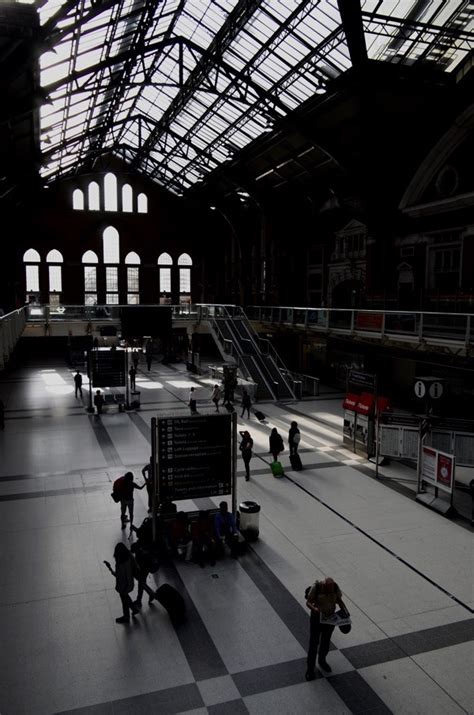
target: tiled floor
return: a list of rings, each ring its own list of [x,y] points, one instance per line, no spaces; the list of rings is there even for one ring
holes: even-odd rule
[[[293,405],[264,405],[267,424],[238,420],[250,430],[256,445],[249,483],[243,479],[243,465],[239,463],[238,500],[253,499],[261,504],[260,538],[239,561],[227,559],[203,570],[187,562],[166,566],[153,577],[157,583],[171,582],[184,594],[189,617],[185,623],[174,627],[160,606],[145,606],[136,624],[126,627],[115,624],[120,607],[113,580],[101,561],[110,559],[116,541],[127,538],[120,529],[118,507],[110,498],[111,482],[128,468],[138,475],[150,452],[149,422],[158,411],[185,412],[189,386],[195,384],[199,407],[209,406],[210,388],[175,367],[160,367],[137,375],[143,408],[138,412],[89,416],[74,395],[72,373],[60,364],[29,365],[0,377],[0,394],[6,405],[6,430],[0,434],[0,711],[1,715],[76,713],[91,715],[200,713],[292,713],[371,713],[473,713],[474,693],[473,534],[372,478],[373,467],[341,447],[341,403],[331,395]],[[304,680],[309,621],[303,598],[304,589],[316,576],[332,575],[341,586],[354,621],[350,635],[336,632],[328,659],[334,672],[328,677],[320,673],[312,683]],[[269,471],[268,434],[275,425],[285,436],[292,418],[298,421],[302,434],[300,451],[305,470],[276,480]],[[135,501],[139,521],[147,514],[144,491]]]

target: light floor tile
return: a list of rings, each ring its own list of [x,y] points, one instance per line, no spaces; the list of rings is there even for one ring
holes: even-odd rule
[[[232,676],[223,676],[201,681],[200,680],[197,684],[205,705],[207,706],[229,701],[240,698],[240,695],[231,677]]]
[[[474,667],[474,642],[469,642],[413,656],[413,660],[445,691],[463,708],[469,713],[474,711],[474,683],[473,679]]]
[[[441,687],[434,682],[430,676],[411,659],[405,658],[361,669],[359,672],[377,694],[390,708],[392,712],[407,715],[460,715],[466,711]]]

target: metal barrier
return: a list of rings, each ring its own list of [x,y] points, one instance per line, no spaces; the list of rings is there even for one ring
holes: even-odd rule
[[[474,328],[471,313],[445,313],[410,311],[395,311],[348,309],[335,309],[304,307],[250,306],[246,308],[249,319],[256,321],[295,326],[317,331],[364,336],[373,336],[402,341],[444,344],[454,343],[468,347],[474,343]]]
[[[0,317],[0,369],[4,369],[23,331],[26,321],[25,309],[21,308]]]

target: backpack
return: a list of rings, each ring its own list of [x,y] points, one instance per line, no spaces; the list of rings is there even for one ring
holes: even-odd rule
[[[117,503],[120,502],[121,498],[121,493],[123,489],[124,480],[123,476],[116,479],[113,484],[113,490],[111,494],[112,499]]]

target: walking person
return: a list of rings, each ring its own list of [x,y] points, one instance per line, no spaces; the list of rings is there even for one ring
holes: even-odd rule
[[[216,408],[216,412],[219,412],[219,403],[221,396],[221,390],[218,384],[215,384],[211,394],[211,400],[214,404]]]
[[[132,359],[133,365],[136,371],[138,369],[139,359],[139,353],[137,349],[134,349],[132,352]]]
[[[149,463],[144,466],[142,470],[142,475],[145,481],[148,499],[148,512],[151,513],[153,509],[153,490],[152,467],[152,457],[150,457]]]
[[[136,386],[136,369],[132,364],[132,366],[129,371],[130,385],[131,390],[135,392]]]
[[[81,398],[83,397],[82,388],[82,383],[83,381],[82,376],[79,370],[78,369],[75,375],[74,374],[75,392],[75,398],[77,398],[79,393]]]
[[[288,443],[289,447],[290,457],[297,454],[298,448],[299,442],[300,444],[301,435],[296,421],[292,421],[291,424],[288,435]]]
[[[134,476],[132,472],[127,472],[124,476],[120,486],[120,495],[122,529],[125,529],[128,519],[130,523],[130,530],[132,532],[134,512],[134,489],[142,490],[145,487],[146,483],[141,486],[134,482]],[[126,516],[127,508],[129,513],[129,520]]]
[[[330,641],[335,625],[324,624],[324,619],[334,615],[337,604],[349,617],[349,613],[342,599],[342,594],[337,584],[333,579],[328,577],[322,581],[316,581],[309,590],[306,604],[310,611],[310,637],[307,658],[307,670],[304,678],[309,681],[315,679],[315,667],[317,655],[319,668],[328,673],[333,672],[326,660],[330,645]]]
[[[242,411],[241,418],[244,418],[244,415],[247,410],[247,418],[250,419],[250,409],[252,405],[251,399],[250,396],[245,388],[243,388],[242,397]]]
[[[272,454],[274,462],[277,462],[279,454],[284,450],[284,445],[283,440],[281,436],[278,432],[276,428],[273,428],[270,435],[269,440],[269,452]]]
[[[123,616],[116,618],[116,623],[126,624],[130,622],[130,611],[134,617],[139,610],[132,602],[130,595],[134,588],[134,579],[135,563],[131,554],[126,545],[120,542],[116,544],[114,551],[115,567],[115,571],[107,560],[104,563],[116,579],[115,589],[118,593],[122,602]]]
[[[192,415],[197,413],[196,405],[195,388],[191,386],[189,394],[188,405],[190,409]]]
[[[132,551],[134,556],[137,569],[137,574],[136,576],[138,583],[137,597],[133,604],[136,608],[141,609],[142,605],[142,599],[144,590],[148,594],[149,600],[149,606],[156,598],[156,592],[147,583],[147,579],[150,573],[157,570],[158,564],[153,569],[153,555],[148,547],[144,542],[140,540],[131,546]]]
[[[151,340],[148,340],[146,344],[145,352],[146,356],[147,368],[149,372],[151,369],[152,360],[153,354],[153,345]]]
[[[102,409],[105,402],[104,398],[100,390],[98,389],[94,397],[94,405],[96,406],[97,412],[98,415],[102,414]]]
[[[242,438],[239,448],[241,452],[245,467],[245,478],[248,482],[250,478],[250,461],[252,457],[253,441],[252,437],[248,431],[241,431],[240,434]]]

